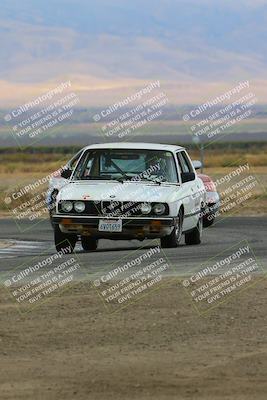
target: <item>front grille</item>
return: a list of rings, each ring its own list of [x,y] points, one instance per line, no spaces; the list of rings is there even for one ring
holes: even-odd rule
[[[142,215],[141,210],[141,202],[124,202],[108,201],[104,201],[102,202],[101,203],[101,215],[106,215],[111,216],[111,215],[115,217],[118,216],[126,216],[124,217],[131,216],[140,216]]]
[[[111,200],[113,201],[84,201],[85,205],[85,209],[83,213],[78,213],[73,209],[71,212],[67,213],[69,215],[78,215],[101,216],[108,216],[116,218],[117,217],[123,217],[144,216],[141,212],[141,206],[144,202],[120,202]],[[166,209],[164,213],[159,216],[169,215],[169,208],[167,204],[165,204]],[[59,203],[59,212],[66,214],[62,209],[61,208],[61,203]],[[151,216],[155,215],[152,210],[151,213],[145,215],[147,216]],[[153,205],[158,203],[151,203],[153,209]]]

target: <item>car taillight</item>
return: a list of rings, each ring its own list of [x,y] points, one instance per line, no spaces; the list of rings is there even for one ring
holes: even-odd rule
[[[207,192],[214,192],[216,191],[216,187],[214,183],[215,182],[210,181],[206,181],[205,183],[204,181],[204,185]]]

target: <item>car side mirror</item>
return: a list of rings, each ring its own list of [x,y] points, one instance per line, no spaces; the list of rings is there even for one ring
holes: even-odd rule
[[[71,176],[73,171],[70,169],[63,169],[61,173],[61,177],[67,179],[69,179]]]
[[[203,166],[201,161],[197,160],[193,160],[192,162],[195,169],[196,170],[201,169]]]
[[[193,172],[183,172],[182,174],[181,172],[181,177],[182,183],[184,183],[195,180],[195,173]]]

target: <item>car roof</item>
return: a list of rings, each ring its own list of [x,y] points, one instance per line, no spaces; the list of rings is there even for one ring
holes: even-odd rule
[[[136,149],[157,150],[161,150],[170,151],[172,152],[184,149],[183,147],[175,145],[171,145],[155,143],[138,143],[120,142],[118,143],[112,143],[94,144],[86,147],[82,150],[93,149]]]

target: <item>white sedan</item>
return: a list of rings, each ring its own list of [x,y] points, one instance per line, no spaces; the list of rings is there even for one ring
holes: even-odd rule
[[[177,247],[184,233],[187,246],[201,243],[203,221],[202,216],[206,202],[206,194],[203,182],[197,175],[193,164],[184,148],[179,146],[147,143],[110,143],[93,145],[84,148],[74,169],[63,170],[62,177],[70,180],[59,191],[56,200],[56,211],[51,218],[54,228],[55,245],[57,250],[73,251],[76,243],[80,237],[84,251],[96,250],[99,239],[105,238],[117,240],[144,239],[160,238],[162,247]]]

